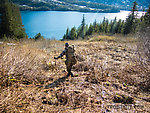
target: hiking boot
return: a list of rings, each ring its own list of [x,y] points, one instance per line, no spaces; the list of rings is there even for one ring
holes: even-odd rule
[[[70,75],[70,73],[68,73],[67,76],[68,78]]]
[[[75,77],[74,76],[71,72],[71,77]]]

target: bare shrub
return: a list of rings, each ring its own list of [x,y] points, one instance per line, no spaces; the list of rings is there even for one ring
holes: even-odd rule
[[[78,62],[73,68],[74,71],[81,72],[90,72],[90,74],[86,77],[86,81],[94,83],[99,83],[100,81],[104,81],[106,80],[107,72],[107,71],[104,67],[104,63],[102,62],[97,61],[97,59],[88,57],[88,55],[86,58],[86,55],[78,55],[77,58]]]
[[[86,60],[82,57],[84,56],[78,55],[76,55],[76,58],[78,62],[82,62]]]
[[[142,63],[147,64],[149,61],[150,63],[150,27],[147,27],[143,29],[138,35],[138,39],[139,41],[137,45],[138,55],[139,53],[139,59]]]
[[[46,77],[45,77],[42,71],[43,65],[47,61],[45,61],[46,56],[42,55],[39,51],[32,49],[26,48],[28,47],[24,47],[17,45],[19,46],[1,46],[0,50],[0,84],[1,82],[0,86],[8,86],[12,84],[10,83],[17,82],[21,82],[26,84],[35,83],[42,83],[48,78]]]
[[[133,86],[133,85],[136,86],[139,84],[140,84],[141,80],[141,78],[139,79],[137,78],[141,77],[141,73],[143,72],[141,68],[141,65],[140,67],[137,63],[136,65],[132,66],[134,65],[127,65],[124,69],[119,71],[116,77],[117,78],[123,82],[123,83]]]
[[[140,31],[142,32],[139,32],[138,36],[138,40],[139,40],[137,44],[138,62],[139,64],[140,65],[142,70],[141,75],[141,79],[142,77],[141,83],[139,84],[141,88],[147,91],[150,90],[150,27],[145,27],[147,28],[144,28]]]

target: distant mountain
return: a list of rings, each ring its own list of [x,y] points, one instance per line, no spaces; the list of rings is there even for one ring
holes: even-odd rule
[[[120,8],[110,5],[98,3],[84,1],[74,0],[12,0],[12,2],[13,2],[19,6],[21,10],[38,10],[55,11],[71,11],[88,12],[107,12],[105,13],[119,12],[120,10]]]
[[[133,2],[135,1],[139,4],[138,5],[139,10],[143,10],[143,8],[146,9],[148,8],[150,4],[150,0],[80,0],[79,1],[93,2],[100,3],[104,4],[117,6],[121,8],[122,9],[130,10],[133,5]]]

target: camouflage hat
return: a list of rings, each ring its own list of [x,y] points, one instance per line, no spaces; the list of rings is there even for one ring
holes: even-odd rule
[[[65,43],[65,46],[68,47],[70,45],[67,43]]]

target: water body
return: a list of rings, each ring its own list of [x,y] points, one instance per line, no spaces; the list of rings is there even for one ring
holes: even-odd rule
[[[83,13],[85,16],[85,21],[88,26],[91,22],[92,23],[96,20],[97,22],[101,22],[102,21],[104,17],[110,20],[113,20],[116,16],[118,20],[119,19],[125,20],[129,13],[129,11],[122,11],[118,13],[86,13],[76,12],[52,11],[23,11],[21,12],[22,20],[23,24],[25,29],[28,36],[29,37],[33,38],[36,34],[40,32],[44,37],[50,39],[54,39],[54,38],[58,40],[62,38],[65,33],[67,28],[71,28],[75,26],[76,28],[80,26],[81,24],[82,19],[83,17]]]

